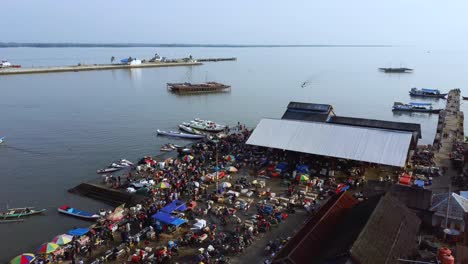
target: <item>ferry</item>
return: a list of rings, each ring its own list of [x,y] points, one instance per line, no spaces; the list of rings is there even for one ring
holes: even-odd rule
[[[448,94],[446,93],[440,93],[440,91],[436,89],[425,89],[427,88],[418,89],[414,87],[409,91],[410,96],[422,97],[437,98],[446,98],[444,97]]]
[[[410,68],[405,68],[399,67],[401,68],[380,68],[378,69],[386,73],[410,73],[414,70]]]
[[[406,104],[399,102],[395,102],[393,106],[392,111],[401,111],[410,112],[431,113],[438,113],[443,109],[433,109],[432,104],[428,103],[418,103],[412,102],[408,104]]]

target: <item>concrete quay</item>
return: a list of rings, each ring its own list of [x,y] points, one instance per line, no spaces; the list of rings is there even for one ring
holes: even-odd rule
[[[66,66],[48,67],[26,68],[8,68],[0,69],[0,75],[32,74],[43,73],[71,72],[85,71],[104,70],[127,69],[141,68],[164,67],[187,66],[197,66],[203,64],[200,62],[146,62],[138,65],[118,64],[104,64],[82,65]]]

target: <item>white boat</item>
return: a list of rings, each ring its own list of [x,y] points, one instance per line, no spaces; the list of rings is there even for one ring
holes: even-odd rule
[[[219,132],[224,130],[226,126],[218,124],[212,121],[207,120],[203,120],[196,118],[196,119],[190,122],[189,125],[192,128],[206,131],[213,132]]]
[[[5,141],[5,137],[1,137],[0,140],[0,144],[1,144]]]
[[[100,174],[113,172],[123,169],[121,168],[107,168],[105,169],[97,170],[97,173]]]
[[[113,162],[110,166],[110,167],[115,168],[125,168],[129,166],[126,165],[114,163]]]
[[[202,139],[206,137],[203,135],[198,135],[182,133],[177,131],[163,131],[158,129],[157,132],[158,135],[168,136],[184,138],[191,139]]]
[[[125,159],[121,159],[119,162],[122,164],[125,164],[123,163],[128,164],[131,166],[132,166],[135,164]]]
[[[179,125],[179,129],[185,132],[186,132],[193,134],[200,135],[203,134],[199,131],[191,127],[190,128],[190,123],[186,123],[184,122],[183,124]]]

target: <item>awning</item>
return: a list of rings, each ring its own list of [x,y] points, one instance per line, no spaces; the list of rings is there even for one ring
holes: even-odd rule
[[[156,220],[169,225],[173,225],[177,227],[184,223],[188,222],[187,221],[183,219],[171,216],[170,214],[163,212],[159,212],[155,214],[152,217]]]
[[[401,167],[405,165],[412,137],[411,132],[382,129],[318,122],[309,122],[288,120],[268,119],[262,119],[255,129],[250,137],[247,141],[247,144],[266,147],[300,152],[332,157],[354,160]]]
[[[170,213],[174,211],[183,211],[187,210],[187,208],[184,201],[180,200],[175,200],[161,209],[161,211],[168,213]]]
[[[69,231],[68,232],[69,235],[78,236],[82,236],[89,232],[91,230],[88,228],[76,228],[78,229],[74,229]]]

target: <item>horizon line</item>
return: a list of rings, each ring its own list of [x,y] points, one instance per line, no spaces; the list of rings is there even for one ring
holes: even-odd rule
[[[0,42],[0,48],[28,47],[37,48],[51,48],[58,47],[62,48],[75,47],[111,47],[115,48],[122,47],[218,47],[222,48],[227,47],[227,48],[234,47],[309,47],[393,47],[396,45],[378,44],[207,44],[185,43],[94,43],[72,42]]]

